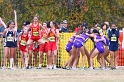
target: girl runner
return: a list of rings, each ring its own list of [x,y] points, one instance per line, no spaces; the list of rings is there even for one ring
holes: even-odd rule
[[[57,59],[57,42],[59,38],[59,30],[57,29],[58,27],[57,23],[55,21],[51,21],[50,24],[51,27],[48,32],[48,40],[49,38],[48,45],[48,69],[53,69],[51,68],[56,69]],[[53,55],[54,59],[54,64],[52,67],[52,58],[53,60],[52,55],[53,53],[54,57]]]
[[[38,15],[34,16],[33,21],[34,22],[30,24],[29,29],[31,29],[31,38],[28,40],[27,45],[29,45],[33,43],[35,41],[39,43],[39,44],[43,44],[45,42],[39,37],[41,37],[40,30],[42,26],[38,21],[38,16],[36,16]]]
[[[23,31],[19,34],[18,38],[19,46],[19,50],[21,55],[22,61],[22,63],[25,69],[28,69],[28,50],[26,44],[28,40],[28,28],[25,26],[24,25]]]
[[[92,71],[93,67],[93,59],[98,53],[98,56],[102,58],[102,65],[101,63],[102,69],[106,69],[105,68],[104,64],[105,66],[104,62],[104,58],[102,53],[104,52],[104,47],[102,41],[105,39],[101,38],[102,37],[98,34],[100,33],[95,29],[93,30],[93,34],[89,34],[87,33],[88,36],[93,37],[95,42],[95,46],[96,46],[93,52],[91,53],[90,58],[90,67],[89,67]]]
[[[75,38],[75,36],[72,36],[69,40],[67,45],[66,46],[66,50],[68,53],[70,57],[72,53],[73,42]],[[67,64],[68,66],[69,59],[62,68],[65,69],[66,69]],[[71,65],[72,67],[73,62],[72,60]]]
[[[117,57],[118,45],[119,31],[114,23],[112,23],[111,28],[110,30],[109,28],[108,35],[108,36],[110,40],[109,51],[110,49],[110,57],[111,67],[112,71],[114,69],[116,69],[117,63]]]
[[[47,22],[45,22],[44,21],[43,26],[41,30],[41,38],[44,40],[45,44],[40,44],[40,50],[39,48],[40,54],[40,63],[38,68],[36,69],[41,69],[42,67],[42,58],[44,53],[46,53],[46,57],[47,56],[48,50],[48,33]],[[47,60],[48,60],[48,59],[47,58]]]
[[[5,29],[2,35],[2,41],[4,45],[4,67],[6,67],[6,59],[8,55],[9,52],[10,56],[9,54],[10,62],[10,69],[12,69],[13,59],[14,55],[13,57],[14,51],[14,46],[15,46],[14,42],[16,37],[17,25],[17,17],[16,12],[14,9],[15,20],[15,24],[14,22],[10,20],[7,25],[6,27],[5,23],[1,20],[1,17],[0,19],[2,23],[4,26],[5,27],[8,29]],[[5,34],[5,43],[3,37]]]

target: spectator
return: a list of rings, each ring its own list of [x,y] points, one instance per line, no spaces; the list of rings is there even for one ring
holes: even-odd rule
[[[68,27],[67,29],[68,24],[67,20],[64,20],[63,23],[63,27],[61,27],[60,32],[69,32]]]
[[[0,39],[3,32],[5,29],[4,25],[1,23],[1,20],[0,23]]]
[[[0,39],[3,32],[5,29],[4,25],[3,25],[1,20],[0,23]],[[1,58],[3,57],[0,56],[1,57],[0,60],[0,68],[1,66]],[[0,47],[0,49],[3,49],[3,47]],[[3,45],[1,43],[0,41],[0,45]],[[0,19],[2,20],[2,18]]]
[[[110,29],[109,22],[105,21],[104,24],[106,24],[108,26],[107,31]]]
[[[59,26],[59,31],[61,31],[61,29],[63,26],[63,22],[61,22]]]

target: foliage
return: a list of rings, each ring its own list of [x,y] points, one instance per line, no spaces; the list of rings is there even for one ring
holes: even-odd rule
[[[39,16],[39,21],[41,22],[55,20],[59,22],[59,23],[66,19],[67,20],[69,21],[69,28],[71,32],[75,27],[78,22],[84,23],[82,22],[88,22],[89,27],[95,26],[94,25],[97,20],[99,24],[102,24],[104,21],[115,22],[119,28],[121,28],[123,27],[124,17],[124,11],[123,6],[124,8],[124,2],[121,0],[85,0],[0,0],[0,15],[4,20],[6,22],[14,17],[13,14],[13,10],[16,9],[18,13],[18,24],[20,27],[21,30],[21,25],[24,21],[29,20],[31,21],[33,16],[36,14],[40,15]]]

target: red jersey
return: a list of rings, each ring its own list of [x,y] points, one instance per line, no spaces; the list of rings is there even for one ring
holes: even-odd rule
[[[50,28],[50,32],[48,36],[49,38],[50,43],[51,42],[55,42],[56,40],[56,36],[55,35],[51,30]],[[56,29],[54,29],[54,30],[56,34]]]
[[[47,33],[45,30],[41,30],[41,35],[44,41],[47,42],[48,41],[47,38],[48,38],[47,34],[48,30]]]
[[[28,37],[28,33],[27,35],[23,35],[22,33],[21,38],[20,45],[25,46],[29,38]]]
[[[39,36],[40,24],[38,23],[35,27],[34,24],[33,22],[31,28],[33,38],[34,37]]]

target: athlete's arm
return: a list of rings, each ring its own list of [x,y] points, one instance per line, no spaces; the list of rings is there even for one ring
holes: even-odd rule
[[[1,17],[0,16],[0,21],[5,28],[7,28],[6,24],[3,22]]]
[[[41,38],[41,34],[42,24],[39,23],[40,28],[38,34],[39,32],[39,35]]]
[[[14,26],[15,31],[17,31],[17,27],[18,29],[17,24],[17,13],[15,9],[14,12],[14,16],[15,28]]]
[[[87,36],[95,38],[93,37],[95,37],[94,34],[90,34],[86,33]]]
[[[60,30],[56,29],[56,33],[54,33],[57,39],[59,39],[59,35],[60,37],[59,32],[59,31]]]

